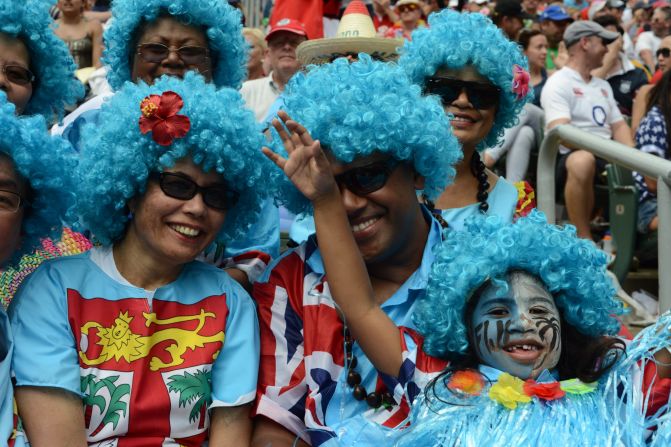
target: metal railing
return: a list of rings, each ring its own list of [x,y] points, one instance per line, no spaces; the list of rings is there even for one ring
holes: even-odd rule
[[[659,217],[658,238],[659,300],[660,312],[671,309],[671,162],[650,154],[644,153],[621,144],[589,133],[570,125],[561,125],[547,132],[541,146],[537,170],[537,207],[545,213],[549,222],[556,223],[555,210],[555,162],[560,143],[565,143],[585,150],[607,161],[641,173],[646,176],[657,179],[657,212]]]

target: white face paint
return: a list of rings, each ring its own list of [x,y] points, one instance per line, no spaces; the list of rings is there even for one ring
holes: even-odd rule
[[[552,369],[557,365],[561,352],[561,334],[560,315],[552,296],[536,277],[524,272],[513,272],[508,277],[508,292],[501,291],[493,284],[487,287],[481,295],[471,317],[471,342],[481,363],[511,374],[522,379],[534,378],[545,369]]]

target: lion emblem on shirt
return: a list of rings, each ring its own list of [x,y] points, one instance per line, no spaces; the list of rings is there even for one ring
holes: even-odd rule
[[[85,323],[81,328],[82,339],[88,338],[92,331],[96,331],[99,339],[96,344],[103,347],[97,357],[89,359],[84,349],[79,351],[79,355],[82,362],[90,366],[98,365],[112,359],[118,361],[122,358],[129,363],[149,356],[153,348],[160,343],[167,341],[173,341],[163,350],[170,354],[170,361],[164,362],[158,356],[153,356],[150,361],[150,369],[154,371],[183,364],[184,360],[183,356],[188,349],[194,350],[203,347],[209,343],[224,342],[224,332],[220,331],[210,336],[205,336],[200,333],[205,325],[206,319],[217,317],[214,313],[200,309],[200,313],[195,315],[185,315],[164,319],[158,319],[155,313],[142,313],[147,328],[153,325],[160,326],[166,326],[184,322],[197,321],[197,326],[191,330],[178,327],[170,327],[157,330],[148,336],[142,336],[132,332],[131,323],[134,318],[127,312],[120,312],[110,327],[105,327],[95,321]]]

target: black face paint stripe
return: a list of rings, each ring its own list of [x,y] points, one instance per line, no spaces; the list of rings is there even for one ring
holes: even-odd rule
[[[483,328],[483,323],[480,323],[475,327],[474,332],[474,342],[476,353],[479,357],[482,357],[482,353],[480,349],[480,343],[481,339],[484,339]]]

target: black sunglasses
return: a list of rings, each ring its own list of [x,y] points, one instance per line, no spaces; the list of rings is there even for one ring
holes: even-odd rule
[[[425,83],[425,92],[428,94],[434,94],[440,96],[444,106],[450,105],[458,98],[462,91],[465,91],[469,101],[476,109],[489,109],[498,106],[501,89],[488,83],[472,81],[465,81],[458,79],[447,77],[429,77]]]
[[[155,173],[151,176],[158,180],[160,187],[164,194],[172,198],[186,201],[192,199],[197,193],[201,193],[203,201],[206,205],[214,209],[221,210],[227,210],[235,206],[239,198],[239,193],[230,189],[224,184],[218,184],[206,187],[202,187],[188,177],[178,173],[165,173]]]
[[[664,58],[669,58],[671,55],[671,49],[667,48],[661,48],[657,50],[656,55],[658,58],[661,54]]]
[[[160,63],[169,57],[170,53],[173,49],[165,45],[158,43],[147,43],[138,45],[137,52],[145,62],[154,63]],[[187,65],[201,65],[205,63],[209,56],[209,51],[206,47],[192,46],[184,46],[174,50],[182,61]]]
[[[391,158],[387,160],[377,161],[364,166],[353,168],[345,172],[334,177],[337,184],[345,187],[353,193],[359,196],[367,195],[380,189],[385,185],[393,171],[401,162],[395,159]]]
[[[36,79],[32,72],[28,69],[21,66],[15,65],[2,65],[2,72],[8,81],[14,84],[21,85],[26,85],[31,83]]]

